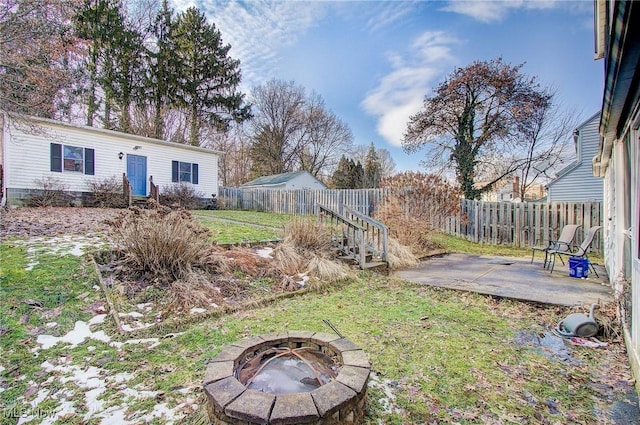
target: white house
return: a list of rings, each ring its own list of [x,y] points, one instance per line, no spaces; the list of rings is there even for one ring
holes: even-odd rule
[[[144,197],[150,194],[150,178],[161,190],[165,187],[174,184],[190,184],[196,192],[206,199],[218,193],[218,152],[207,149],[91,127],[75,125],[58,121],[5,113],[0,113],[0,163],[2,167],[2,205],[20,205],[26,202],[33,192],[42,189],[42,181],[55,180],[78,200],[89,191],[88,182],[101,181],[114,177],[121,180],[124,173],[132,186],[132,195]]]
[[[593,160],[593,175],[604,178],[604,216],[605,260],[608,275],[615,288],[630,362],[636,379],[636,388],[640,389],[640,198],[640,2],[595,0],[596,58],[604,58],[605,75],[603,101],[599,125],[600,141],[597,152]]]
[[[594,176],[592,172],[592,165],[591,161],[598,151],[600,112],[598,112],[577,127],[574,131],[574,144],[576,156],[575,160],[557,173],[554,179],[547,184],[547,202],[581,202],[602,201],[604,187],[602,179]]]
[[[242,188],[261,189],[295,190],[296,189],[322,190],[327,188],[324,184],[307,171],[300,171],[260,177],[246,183],[241,186]]]

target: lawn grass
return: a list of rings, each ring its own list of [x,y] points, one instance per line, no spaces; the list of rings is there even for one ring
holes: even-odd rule
[[[201,217],[207,216],[206,217],[226,219],[246,223],[263,225],[277,228],[281,228],[296,216],[288,214],[278,214],[265,212],[230,210],[199,210],[194,212],[194,215]]]
[[[406,424],[443,423],[457,424],[560,423],[595,423],[594,412],[602,409],[602,394],[594,370],[613,368],[607,356],[610,351],[576,348],[571,351],[571,363],[539,348],[515,342],[522,331],[535,337],[552,328],[568,311],[564,308],[543,306],[418,285],[363,271],[343,284],[257,308],[188,325],[172,338],[161,335],[155,348],[145,343],[117,345],[91,340],[73,347],[63,344],[33,352],[38,334],[45,333],[61,336],[72,329],[76,320],[89,320],[88,305],[103,301],[100,292],[93,289],[98,280],[84,259],[70,255],[54,256],[38,250],[32,270],[26,270],[32,259],[24,247],[0,243],[0,346],[2,350],[0,357],[0,407],[28,411],[34,398],[29,389],[50,390],[50,398],[38,405],[51,411],[61,407],[64,399],[60,394],[69,393],[68,399],[77,401],[76,414],[57,423],[80,423],[89,406],[83,404],[85,390],[65,381],[71,372],[43,373],[43,360],[71,365],[81,371],[99,367],[101,379],[109,384],[100,398],[106,406],[124,406],[131,420],[140,419],[162,401],[171,409],[191,398],[203,404],[200,390],[207,359],[214,357],[226,345],[244,337],[286,330],[330,331],[321,320],[330,319],[342,333],[369,354],[375,375],[374,384],[369,390],[367,424]],[[451,251],[490,255],[530,255],[530,251],[477,246],[461,239],[441,236],[442,245]],[[204,225],[228,229],[229,240],[240,241],[259,228],[202,217]],[[152,397],[134,397],[124,394],[122,388],[154,392]],[[112,324],[108,321],[91,329],[105,331],[116,340]],[[32,308],[25,300],[42,301],[42,308]],[[0,418],[1,425],[16,423],[6,415]],[[124,384],[115,379],[122,374],[132,376]],[[261,225],[272,219],[256,212]],[[150,423],[167,423],[163,418],[151,418]],[[50,330],[45,324],[56,321],[60,325]],[[60,312],[56,317],[49,317],[52,311]],[[87,423],[100,423],[97,418]]]

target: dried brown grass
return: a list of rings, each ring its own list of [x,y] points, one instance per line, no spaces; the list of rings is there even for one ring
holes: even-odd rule
[[[318,289],[327,285],[335,283],[348,277],[349,273],[347,268],[342,264],[332,260],[331,239],[331,233],[324,225],[307,220],[296,219],[291,221],[285,228],[283,241],[274,249],[272,267],[276,270],[273,272],[282,275],[280,286],[286,290],[299,289],[298,279],[293,276],[300,275],[307,275],[309,279],[306,284],[313,289]]]
[[[292,240],[286,240],[277,245],[273,252],[273,261],[272,266],[284,274],[291,275],[298,273],[304,269],[304,258],[298,251]]]
[[[337,283],[349,277],[348,271],[345,265],[341,264],[329,259],[317,256],[313,256],[308,263],[306,273],[310,278],[307,284],[311,289],[316,290],[322,289],[329,284]]]
[[[411,248],[401,244],[396,238],[388,238],[388,247],[387,260],[390,268],[395,269],[407,267],[412,267],[418,265],[418,260],[413,253]]]
[[[208,240],[209,230],[193,220],[190,213],[185,210],[173,210],[163,207],[151,210],[143,210],[135,207],[127,210],[112,221],[112,235],[117,245],[124,253],[123,263],[135,271],[165,284],[174,281],[183,279],[202,265],[201,257],[211,249],[212,245]],[[212,263],[207,266],[211,267]]]
[[[323,254],[331,251],[331,234],[323,225],[313,221],[302,219],[293,219],[284,227],[284,242],[290,242],[298,250],[304,252],[313,252],[317,254]]]

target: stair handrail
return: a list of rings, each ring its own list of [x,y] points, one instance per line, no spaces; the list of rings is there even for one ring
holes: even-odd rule
[[[123,180],[123,196],[127,205],[130,207],[132,206],[132,188],[130,183],[125,173],[122,174]]]
[[[347,218],[359,224],[367,230],[368,242],[372,243],[367,247],[376,253],[385,262],[387,262],[388,248],[388,227],[381,222],[354,209],[344,205],[345,214]]]
[[[333,210],[323,205],[317,204],[317,219],[319,224],[322,224],[322,215],[328,215],[330,220],[335,219],[337,224],[339,222],[347,226],[347,240],[350,241],[349,237],[350,233],[353,233],[353,252],[355,255],[356,247],[358,252],[357,260],[360,268],[364,268],[366,263],[366,239],[365,237],[366,229],[358,224],[350,220],[346,217]],[[351,247],[347,245],[346,249],[342,249],[343,253],[348,254]],[[343,244],[341,241],[340,243],[341,247]]]
[[[159,203],[159,186],[154,184],[153,180],[153,176],[150,176],[149,180],[150,184],[150,197],[154,200],[155,200],[157,206]]]

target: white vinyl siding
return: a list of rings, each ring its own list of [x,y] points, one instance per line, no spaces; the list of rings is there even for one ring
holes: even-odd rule
[[[558,173],[558,177],[548,184],[548,202],[578,202],[599,201],[603,200],[604,183],[602,178],[593,176],[592,165],[592,159],[598,153],[599,137],[598,129],[599,123],[599,114],[597,114],[577,128],[579,132],[577,145],[576,160]]]
[[[132,154],[147,157],[147,193],[149,193],[149,177],[153,176],[154,183],[160,187],[162,193],[164,187],[172,184],[172,160],[199,165],[199,184],[194,187],[207,199],[218,192],[218,153],[204,149],[89,127],[82,127],[46,120],[36,120],[32,123],[15,125],[10,117],[5,122],[4,158],[6,182],[5,189],[40,189],[38,182],[48,178],[58,179],[68,191],[89,192],[87,181],[101,180],[113,177],[121,178],[126,171],[126,154]],[[51,143],[88,149],[94,149],[94,175],[88,175],[78,172],[51,172],[50,145]],[[123,159],[118,158],[121,152]]]

